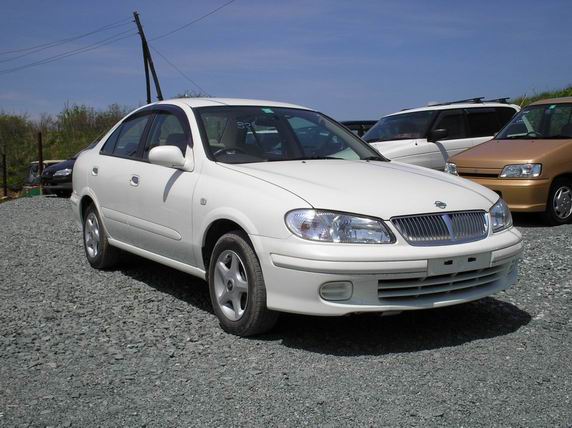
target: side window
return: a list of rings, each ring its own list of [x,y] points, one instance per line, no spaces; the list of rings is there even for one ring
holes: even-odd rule
[[[471,108],[466,110],[467,117],[469,128],[469,137],[478,137],[493,136],[500,128],[497,115],[495,108]]]
[[[121,125],[117,127],[117,128],[108,138],[104,144],[100,152],[100,153],[105,154],[112,154],[114,149],[117,138],[121,131],[123,125]]]
[[[185,133],[184,128],[178,117],[171,113],[165,112],[160,112],[156,114],[144,149],[143,158],[147,159],[149,151],[155,147],[169,145],[178,147],[181,151],[183,155],[185,155],[187,146],[187,136]]]
[[[464,114],[462,110],[448,110],[441,112],[439,117],[436,123],[433,127],[433,130],[440,129],[446,129],[448,132],[447,137],[442,140],[446,140],[467,138],[467,133],[465,127],[465,119]]]
[[[137,153],[138,147],[142,136],[150,116],[148,115],[143,115],[127,121],[122,124],[120,133],[119,134],[113,151],[113,155],[125,157],[135,157]]]
[[[514,108],[506,107],[498,107],[497,110],[500,128],[499,129],[503,127],[511,120],[513,116],[517,113]]]

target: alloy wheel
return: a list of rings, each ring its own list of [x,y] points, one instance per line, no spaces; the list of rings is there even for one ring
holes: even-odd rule
[[[563,220],[568,218],[572,213],[572,190],[568,185],[563,185],[557,189],[554,195],[552,203],[553,203],[553,210],[557,217]]]
[[[100,230],[99,223],[97,217],[94,212],[90,212],[86,218],[85,222],[84,231],[84,236],[86,249],[88,256],[92,259],[96,258],[100,251],[100,244],[101,240],[100,235]]]
[[[214,288],[216,296],[216,302],[225,316],[232,321],[237,321],[243,316],[246,309],[248,298],[248,280],[244,264],[238,254],[230,250],[226,250],[221,253],[216,261],[214,279]]]

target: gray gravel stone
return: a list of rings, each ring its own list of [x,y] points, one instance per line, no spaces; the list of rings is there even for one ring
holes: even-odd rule
[[[331,318],[285,315],[271,334],[255,339],[242,339],[223,333],[211,311],[206,284],[185,274],[127,254],[118,270],[102,272],[91,269],[84,257],[80,233],[72,218],[68,200],[41,197],[0,203],[0,426],[160,426],[219,425],[342,426],[570,426],[572,422],[572,226],[546,227],[533,216],[516,216],[516,222],[527,242],[518,284],[506,292],[467,305],[384,317],[374,315]]]

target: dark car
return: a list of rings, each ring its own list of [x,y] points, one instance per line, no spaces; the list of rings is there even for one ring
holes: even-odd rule
[[[41,180],[44,194],[54,194],[61,197],[69,197],[72,192],[72,181],[73,169],[76,159],[79,154],[77,154],[70,159],[45,168],[42,174]]]
[[[341,123],[353,132],[356,136],[362,137],[371,127],[378,122],[375,120],[355,120],[353,121],[342,121]]]

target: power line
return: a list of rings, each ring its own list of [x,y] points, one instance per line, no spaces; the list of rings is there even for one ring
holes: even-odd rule
[[[188,27],[202,20],[215,13],[234,2],[236,0],[231,0],[214,9],[206,14],[199,17],[186,24],[183,25],[175,29],[150,39],[148,41],[154,41],[168,36],[172,34]]]
[[[0,59],[0,63],[3,63],[13,61],[33,54],[39,52],[59,46],[71,42],[69,41],[77,40],[81,38],[86,37],[86,34],[85,36],[72,38],[63,42],[54,43],[40,48],[36,48],[29,51],[13,57],[1,60]],[[122,24],[111,26],[105,29],[107,30],[132,24],[128,22]],[[89,34],[94,34],[97,32],[92,32]]]
[[[130,29],[116,34],[92,44],[84,47],[61,53],[60,54],[30,63],[8,69],[0,70],[0,75],[7,74],[13,72],[18,71],[32,67],[49,63],[71,56],[90,51],[119,41],[138,34],[138,33]],[[125,35],[123,34],[130,32],[130,34]]]
[[[197,83],[181,70],[173,63],[152,45],[149,45],[158,55],[174,69],[183,77],[188,81],[199,89],[202,93],[207,94],[207,91],[206,91]]]
[[[0,52],[0,55],[5,55],[23,52],[26,52],[40,50],[44,48],[50,48],[58,45],[63,44],[83,38],[96,33],[125,25],[131,21],[131,18],[127,18],[104,26],[92,31],[74,36],[38,45],[25,48],[15,49],[3,51]]]

